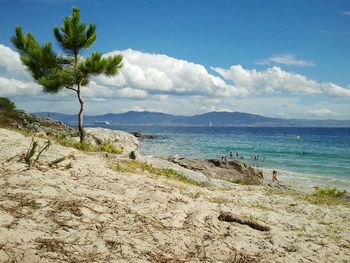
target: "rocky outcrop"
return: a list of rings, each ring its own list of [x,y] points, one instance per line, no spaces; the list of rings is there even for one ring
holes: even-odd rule
[[[9,126],[16,128],[20,130],[24,129],[33,132],[39,133],[44,136],[47,135],[70,136],[76,136],[78,133],[77,129],[71,127],[66,125],[60,121],[55,120],[48,118],[41,118],[29,113],[22,110],[14,110],[6,114],[10,114],[12,120],[9,124]],[[4,113],[2,113],[2,114],[4,118]],[[6,125],[3,126],[6,127]]]
[[[263,173],[247,165],[241,161],[231,161],[209,160],[196,159],[192,160],[183,158],[171,157],[166,159],[187,169],[200,172],[205,175],[211,178],[214,178],[232,182],[247,184],[260,184],[263,177]]]
[[[99,145],[104,143],[111,142],[117,148],[123,148],[123,154],[127,154],[127,155],[131,152],[137,149],[139,145],[139,143],[136,137],[131,134],[127,132],[102,128],[87,128],[85,129],[86,135],[86,141],[90,143]]]

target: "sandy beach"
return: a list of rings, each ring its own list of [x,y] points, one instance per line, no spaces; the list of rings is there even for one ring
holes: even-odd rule
[[[328,205],[324,204],[313,204],[302,198],[302,194],[281,191],[273,187],[240,185],[228,183],[229,187],[198,186],[181,182],[146,172],[133,173],[116,171],[111,168],[118,160],[116,156],[105,157],[101,155],[83,152],[53,143],[43,155],[37,166],[29,169],[22,156],[28,149],[32,139],[10,130],[0,128],[0,262],[266,262],[348,262],[350,255],[350,206],[345,204]],[[262,225],[271,227],[269,231],[259,231],[247,225],[219,220],[219,215],[223,212],[229,212]],[[47,165],[54,160],[67,155],[70,157],[56,165]],[[155,166],[160,160],[152,162]]]

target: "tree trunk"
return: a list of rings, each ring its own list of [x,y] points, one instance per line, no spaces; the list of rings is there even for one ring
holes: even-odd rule
[[[83,126],[83,119],[84,105],[84,101],[82,99],[80,91],[80,84],[79,84],[77,89],[77,93],[80,105],[80,110],[78,116],[78,121],[79,119],[78,125],[80,136],[80,143],[83,143],[85,139],[85,134]]]

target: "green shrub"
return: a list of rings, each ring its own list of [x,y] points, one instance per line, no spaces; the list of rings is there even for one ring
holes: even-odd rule
[[[92,152],[104,152],[116,154],[120,154],[123,153],[124,149],[123,147],[119,148],[115,147],[115,145],[111,142],[107,142],[101,145],[96,145],[85,141],[85,142],[81,143],[72,139],[72,138],[65,136],[58,136],[54,138],[56,142],[64,146],[69,147],[75,148],[83,151]]]
[[[339,198],[346,194],[346,190],[340,191],[335,188],[323,188],[317,187],[313,194],[308,194],[296,191],[287,191],[278,189],[270,188],[265,190],[265,194],[269,196],[273,195],[288,196],[292,196],[298,199],[307,201],[312,204],[317,205],[343,205],[349,207],[350,203],[347,199],[343,198]]]
[[[124,147],[117,148],[112,142],[109,141],[105,143],[100,146],[100,151],[109,153],[118,154],[122,154],[124,151]]]
[[[14,103],[15,102],[13,102],[9,99],[5,97],[0,97],[0,109],[10,110],[14,110],[16,107]]]
[[[170,179],[176,180],[181,182],[194,185],[204,187],[202,186],[207,186],[207,184],[203,182],[199,182],[197,181],[186,177],[182,174],[171,168],[164,168],[166,169],[162,169],[162,175]]]
[[[131,173],[137,174],[141,172],[146,172],[152,175],[159,176],[163,176],[169,179],[174,180],[188,184],[197,185],[195,186],[205,187],[209,185],[203,182],[199,182],[195,180],[186,177],[182,174],[171,168],[157,168],[152,165],[145,162],[141,162],[136,160],[118,160],[118,161],[111,163],[110,166],[113,170],[120,172]]]
[[[249,185],[257,185],[261,184],[261,179],[257,177],[251,176],[242,176],[244,177],[239,177],[231,181],[236,184]]]
[[[341,191],[336,188],[331,188],[325,187],[327,188],[316,187],[315,190],[314,194],[315,196],[319,196],[335,198],[343,196],[346,194],[346,191],[344,190]]]

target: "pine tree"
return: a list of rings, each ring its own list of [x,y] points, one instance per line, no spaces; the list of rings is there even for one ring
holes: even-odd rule
[[[88,85],[90,77],[95,75],[104,74],[108,76],[116,75],[122,66],[122,55],[117,55],[106,57],[102,57],[102,53],[98,52],[93,52],[89,57],[85,58],[82,55],[83,51],[92,46],[96,39],[96,24],[87,25],[80,22],[80,10],[74,6],[71,16],[64,18],[62,26],[54,28],[53,32],[56,40],[64,53],[59,54],[54,51],[51,43],[47,43],[40,45],[31,32],[24,34],[20,26],[17,25],[15,35],[10,39],[20,54],[21,61],[26,67],[36,82],[43,87],[43,92],[55,94],[65,90],[71,90],[75,92],[80,104],[80,110],[78,115],[78,119],[80,136],[80,143],[84,141],[85,136],[83,124],[84,103],[81,92],[82,87]]]

